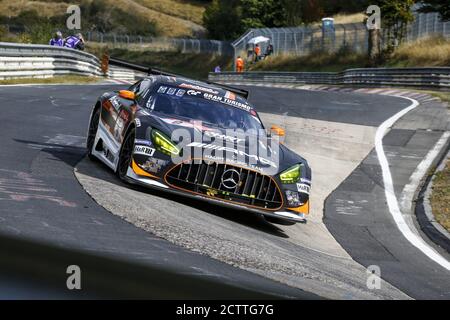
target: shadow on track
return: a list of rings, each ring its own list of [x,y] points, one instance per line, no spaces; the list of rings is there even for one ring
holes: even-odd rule
[[[99,161],[95,161],[96,170],[93,172],[85,172],[82,167],[78,169],[80,173],[93,178],[105,180],[110,183],[128,188],[136,191],[183,204],[205,212],[249,227],[278,237],[288,238],[284,231],[276,226],[268,222],[260,215],[248,212],[232,209],[210,204],[202,201],[186,197],[177,197],[177,195],[147,188],[137,185],[128,184],[122,181],[105,165]],[[109,173],[105,176],[105,171]]]
[[[252,228],[279,237],[288,238],[284,231],[275,225],[268,222],[260,215],[253,213],[234,209],[226,208],[217,205],[213,205],[202,201],[186,197],[177,197],[176,195],[146,188],[141,186],[124,183],[105,165],[98,160],[95,165],[98,170],[94,172],[85,172],[81,169],[80,173],[99,179],[107,179],[108,182],[129,188],[138,192],[150,194],[154,196],[177,202],[197,209],[205,212]],[[41,151],[52,155],[54,158],[62,161],[71,167],[75,167],[79,161],[81,161],[87,152],[86,148],[77,146],[70,146],[51,143],[45,143],[28,140],[15,139],[17,142],[41,148]],[[101,175],[96,172],[103,171]],[[106,170],[109,174],[105,175]]]

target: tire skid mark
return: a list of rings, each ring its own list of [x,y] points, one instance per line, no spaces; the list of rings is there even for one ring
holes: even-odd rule
[[[47,186],[44,181],[34,178],[29,174],[25,172],[4,169],[0,169],[0,174],[3,176],[0,180],[0,200],[7,201],[26,202],[32,200],[42,200],[54,202],[63,207],[76,207],[77,205],[73,202],[68,201],[59,196],[55,195],[58,191],[55,189]]]

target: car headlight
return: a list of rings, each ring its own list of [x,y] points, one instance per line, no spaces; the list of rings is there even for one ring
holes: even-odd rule
[[[161,132],[157,130],[152,130],[151,135],[152,141],[156,149],[161,152],[168,155],[178,155],[180,154],[180,150],[166,135]]]
[[[280,179],[283,184],[289,184],[298,182],[298,181],[300,177],[300,169],[301,165],[299,164],[297,164],[286,170],[280,174]]]

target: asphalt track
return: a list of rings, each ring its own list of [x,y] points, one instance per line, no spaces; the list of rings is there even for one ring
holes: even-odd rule
[[[0,87],[1,121],[0,136],[2,151],[0,155],[0,233],[87,251],[102,255],[111,255],[143,263],[163,265],[179,272],[214,278],[232,284],[272,293],[285,297],[316,297],[308,291],[330,298],[407,298],[401,291],[414,298],[446,298],[449,291],[448,274],[441,270],[420,253],[414,252],[406,259],[397,259],[394,252],[390,261],[412,264],[409,269],[418,268],[411,278],[399,272],[400,264],[391,263],[398,271],[391,273],[389,268],[381,275],[398,289],[386,283],[379,292],[370,292],[365,286],[365,266],[369,263],[383,262],[386,246],[369,246],[378,239],[368,239],[369,249],[356,251],[351,246],[353,234],[344,228],[341,220],[325,220],[329,229],[349,255],[341,248],[334,256],[329,252],[340,246],[334,245],[321,251],[312,246],[302,246],[295,234],[303,231],[314,243],[314,234],[308,233],[308,225],[296,225],[294,229],[279,228],[266,223],[257,217],[222,211],[194,202],[172,198],[139,189],[132,189],[123,185],[101,165],[82,160],[85,153],[84,140],[90,107],[97,96],[108,89],[107,86],[82,86]],[[397,98],[350,93],[317,92],[281,89],[251,88],[251,100],[268,119],[311,119],[315,124],[332,123],[335,127],[344,126],[363,128],[373,128],[408,105],[407,101]],[[210,252],[218,247],[195,247],[204,236],[209,240],[210,235],[187,230],[192,226],[187,219],[182,235],[192,237],[192,242],[166,235],[170,242],[157,236],[163,224],[151,226],[151,217],[166,224],[161,216],[127,217],[127,207],[102,208],[102,197],[92,200],[74,177],[73,170],[78,163],[77,171],[93,183],[91,192],[105,192],[105,188],[110,188],[105,197],[118,201],[131,196],[138,201],[142,199],[156,199],[155,208],[162,215],[166,209],[170,218],[185,213],[196,222],[204,221],[202,228],[222,228],[225,234],[237,234],[239,239],[227,239],[231,244],[222,241],[221,246],[234,250],[237,257],[215,256]],[[261,261],[270,262],[261,269],[259,265],[241,264],[247,253],[245,245],[248,241],[250,249],[258,241]],[[390,245],[399,252],[409,247],[390,225]],[[286,269],[277,269],[277,264],[269,259],[273,250],[284,250],[283,263],[288,264]],[[383,208],[376,211],[383,223],[376,224],[376,231],[385,228],[390,219],[387,211]],[[390,144],[399,144],[405,135],[389,135]],[[424,139],[421,143],[425,145],[435,140]],[[275,274],[270,271],[270,263],[274,263]],[[134,223],[138,228],[115,215]],[[370,253],[373,259],[365,258]]]

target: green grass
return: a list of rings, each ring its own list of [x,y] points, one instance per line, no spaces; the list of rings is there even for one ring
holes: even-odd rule
[[[273,56],[257,63],[249,64],[247,66],[248,70],[253,71],[270,71],[315,72],[339,72],[351,68],[364,67],[367,63],[366,55],[349,52],[348,50],[342,50],[334,54],[332,54],[321,52],[316,52],[313,54],[305,56],[291,56],[287,55],[283,56]]]
[[[446,166],[443,171],[437,172],[433,182],[431,198],[430,197],[431,202],[432,210],[437,222],[438,222],[448,231],[450,231],[450,161],[447,160]]]
[[[69,76],[57,76],[50,78],[26,78],[14,79],[0,80],[0,85],[24,84],[58,84],[62,83],[67,84],[83,84],[99,82],[102,78],[83,76],[71,75]]]
[[[344,48],[335,53],[317,52],[304,56],[283,56],[271,57],[257,63],[248,65],[248,69],[252,71],[283,71],[316,72],[320,71],[327,72],[337,72],[352,68],[360,68],[369,67],[369,62],[366,54],[362,54],[354,53]],[[435,37],[404,44],[400,46],[391,54],[385,57],[383,62],[378,65],[380,67],[419,67],[446,66],[450,66],[450,41],[439,37]]]

